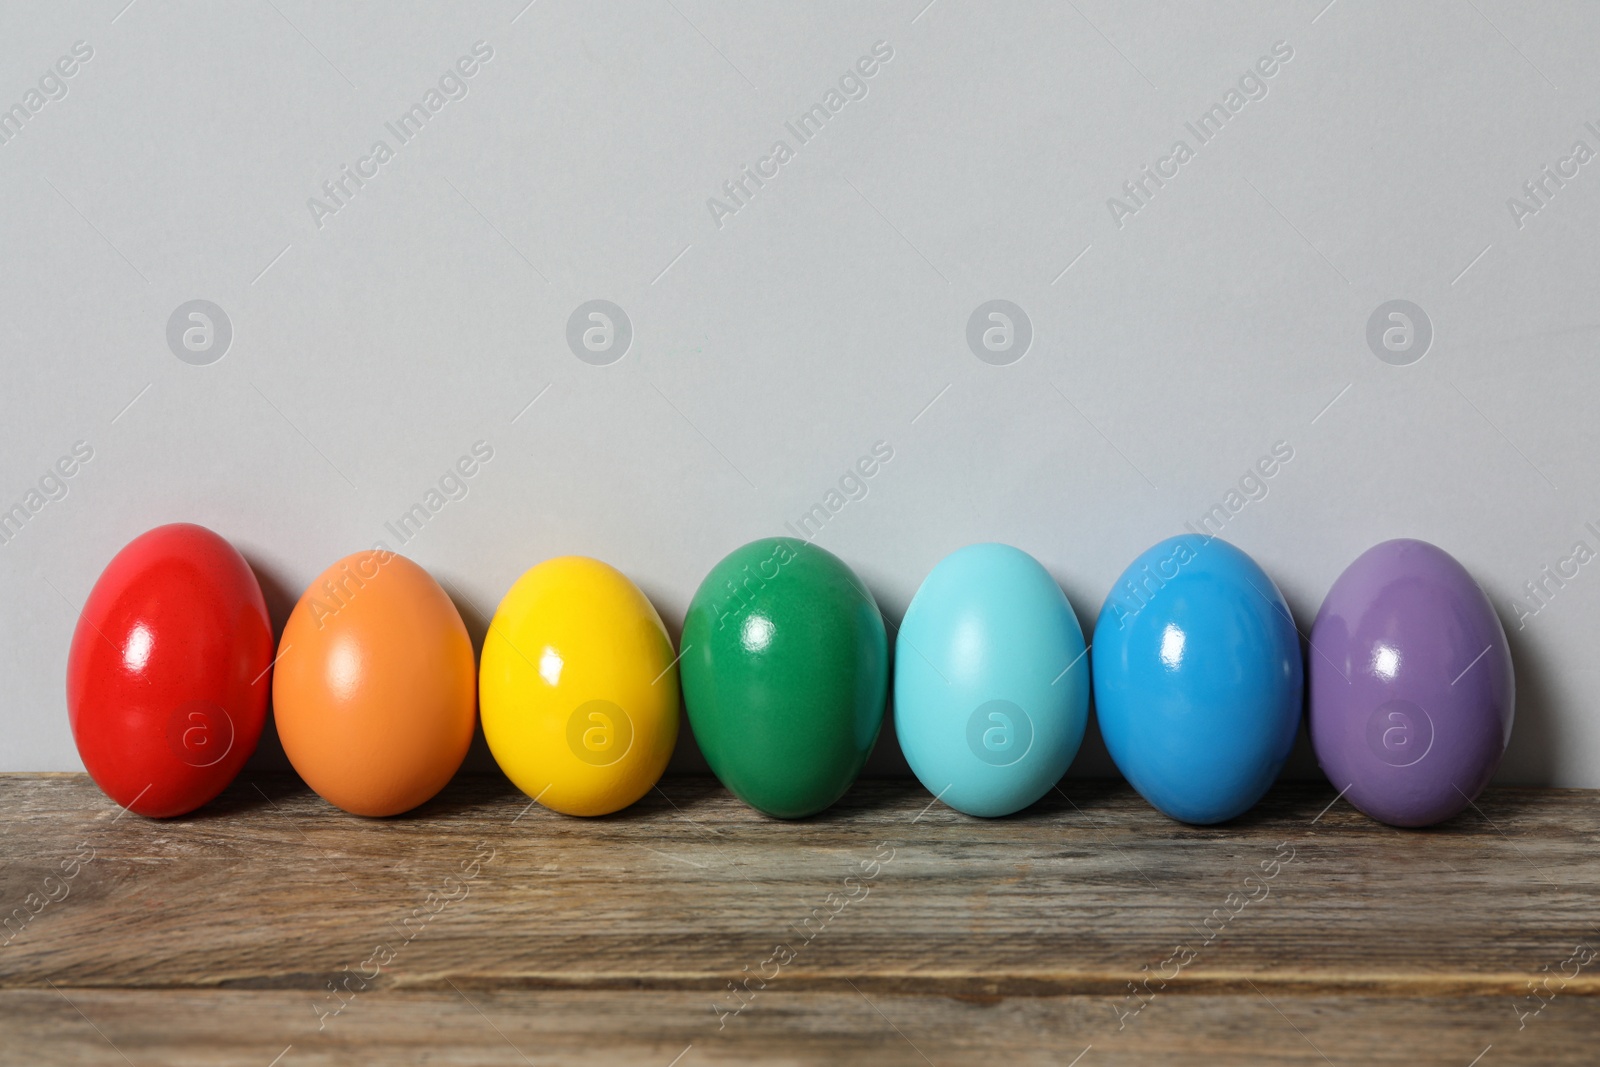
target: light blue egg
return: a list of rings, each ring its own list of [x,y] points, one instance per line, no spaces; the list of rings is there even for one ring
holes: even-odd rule
[[[921,783],[944,803],[967,814],[989,817],[1011,814],[1033,804],[1062,777],[1080,747],[1088,717],[1089,661],[1078,619],[1054,578],[1030,555],[1007,545],[988,543],[964,547],[944,558],[925,579],[907,610],[897,638],[894,693],[896,733],[905,756]]]
[[[1292,747],[1300,723],[1303,693],[1303,668],[1297,629],[1276,585],[1246,553],[1219,539],[1186,533],[1161,542],[1140,555],[1119,578],[1103,606],[1095,628],[1092,655],[1096,709],[1107,748],[1123,775],[1151,804],[1173,818],[1196,825],[1226,821],[1250,809],[1273,784]]]

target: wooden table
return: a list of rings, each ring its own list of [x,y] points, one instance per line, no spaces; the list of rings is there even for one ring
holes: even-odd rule
[[[1019,817],[980,821],[939,806],[913,782],[863,782],[828,814],[795,824],[769,820],[742,806],[710,779],[672,778],[628,812],[589,821],[539,809],[497,777],[464,777],[413,815],[375,822],[339,813],[291,778],[245,778],[196,816],[156,823],[122,812],[80,775],[0,775],[0,907],[12,916],[0,952],[0,1062],[97,1064],[584,1063],[691,1067],[700,1063],[1045,1064],[1509,1064],[1600,1063],[1600,792],[1495,789],[1452,823],[1431,831],[1399,831],[1371,822],[1324,788],[1282,785],[1254,813],[1221,828],[1192,828],[1164,819],[1121,784],[1073,781]]]

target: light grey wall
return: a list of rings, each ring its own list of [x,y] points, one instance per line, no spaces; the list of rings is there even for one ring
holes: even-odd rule
[[[1600,787],[1600,728],[1593,713],[1600,564],[1583,567],[1531,618],[1523,585],[1600,536],[1595,403],[1600,162],[1570,163],[1575,142],[1600,152],[1600,7],[1578,3],[979,3],[963,0],[767,5],[688,0],[596,5],[560,0],[403,6],[281,0],[220,4],[8,5],[0,45],[0,104],[28,115],[0,149],[1,505],[16,503],[79,441],[94,454],[0,551],[0,769],[77,769],[61,684],[75,611],[110,555],[140,531],[171,520],[200,521],[235,541],[259,571],[279,624],[303,585],[336,557],[370,544],[479,440],[495,455],[403,550],[449,582],[474,634],[519,572],[555,553],[594,554],[632,574],[676,629],[697,581],[729,549],[795,521],[881,440],[894,456],[817,538],[860,570],[894,620],[938,558],[972,540],[1008,540],[1047,563],[1088,625],[1115,576],[1140,550],[1216,505],[1278,441],[1294,455],[1223,531],[1278,579],[1304,628],[1339,570],[1375,541],[1409,534],[1446,546],[1479,577],[1511,631],[1521,699],[1503,780]],[[594,366],[568,348],[568,317],[597,298],[624,308],[633,336],[621,360]],[[1033,334],[1023,359],[995,366],[968,348],[968,319],[995,298],[1020,306]],[[220,307],[233,334],[223,358],[196,366],[169,347],[168,321],[192,299]],[[1368,344],[1368,319],[1392,299],[1421,307],[1434,335],[1384,362]],[[405,144],[388,128],[477,45],[483,59]],[[1219,133],[1202,144],[1191,124],[1276,50]],[[741,204],[722,191],[780,141],[790,156]],[[345,166],[377,171],[340,204],[321,191]],[[1142,204],[1122,192],[1148,165],[1177,171]],[[804,144],[786,125],[816,103],[840,105]],[[1577,172],[1533,201],[1523,187],[1547,165]],[[78,41],[93,55],[28,97]],[[872,76],[825,97],[876,46]],[[1095,742],[1078,769],[1106,768]],[[363,165],[380,139],[393,158]],[[1181,139],[1193,158],[1163,165]]]

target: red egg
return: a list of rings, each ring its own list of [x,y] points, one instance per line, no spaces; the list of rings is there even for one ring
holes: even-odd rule
[[[92,590],[75,627],[68,663],[67,704],[75,742],[88,774],[113,801],[140,815],[158,818],[187,814],[226,788],[256,747],[267,711],[274,640],[261,588],[246,561],[229,542],[202,526],[180,523],[155,528],[132,541],[109,562]]]

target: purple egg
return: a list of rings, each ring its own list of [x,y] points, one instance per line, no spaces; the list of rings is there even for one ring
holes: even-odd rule
[[[1510,737],[1514,712],[1513,668],[1505,632],[1486,595],[1462,565],[1442,549],[1420,540],[1396,539],[1372,547],[1348,566],[1330,589],[1313,624],[1308,655],[1310,736],[1320,765],[1332,783],[1363,813],[1395,826],[1427,826],[1457,815],[1488,783],[1498,766]]]

